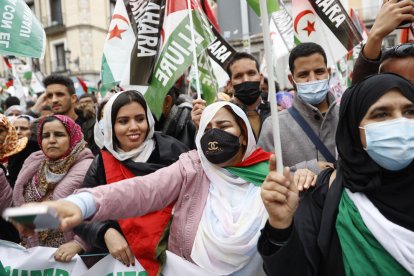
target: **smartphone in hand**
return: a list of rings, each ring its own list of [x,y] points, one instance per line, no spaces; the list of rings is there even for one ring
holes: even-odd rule
[[[46,206],[25,206],[23,207],[16,207],[8,208],[4,211],[2,216],[5,220],[14,222],[28,227],[29,228],[34,228],[35,230],[56,229],[59,227],[60,222],[57,213],[53,208]]]

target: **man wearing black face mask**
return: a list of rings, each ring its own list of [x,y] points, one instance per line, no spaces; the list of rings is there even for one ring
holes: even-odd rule
[[[229,85],[233,87],[234,91],[234,96],[233,101],[243,109],[246,113],[257,140],[260,133],[263,121],[270,115],[270,108],[268,103],[263,103],[261,96],[262,92],[260,88],[263,84],[264,78],[259,72],[259,65],[256,59],[251,55],[247,53],[236,53],[228,63],[227,72],[230,78]]]

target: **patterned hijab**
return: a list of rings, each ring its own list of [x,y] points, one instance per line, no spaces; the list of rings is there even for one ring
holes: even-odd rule
[[[18,153],[23,150],[26,146],[28,141],[27,137],[26,137],[19,139],[18,138],[16,130],[9,120],[8,120],[6,116],[0,114],[0,127],[4,127],[6,132],[7,132],[5,139],[2,145],[0,145],[0,160]]]
[[[69,148],[63,156],[56,160],[49,159],[46,155],[40,166],[39,170],[34,178],[34,183],[40,200],[49,192],[53,190],[56,184],[58,184],[66,175],[69,170],[76,161],[79,154],[86,147],[86,143],[83,139],[83,135],[80,126],[77,124],[70,118],[64,115],[51,115],[62,123],[70,137]],[[37,137],[39,146],[43,150],[41,145],[42,139],[42,132],[46,117],[39,122],[38,129],[38,133]]]

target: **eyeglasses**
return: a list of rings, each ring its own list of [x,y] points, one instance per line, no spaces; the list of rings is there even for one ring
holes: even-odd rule
[[[401,44],[396,46],[391,49],[394,53],[396,56],[403,57],[407,56],[412,55],[414,56],[414,43],[404,43],[406,44]]]

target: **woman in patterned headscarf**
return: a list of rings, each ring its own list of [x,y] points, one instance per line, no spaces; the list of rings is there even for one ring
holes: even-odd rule
[[[12,206],[19,206],[25,203],[32,202],[38,202],[65,197],[73,193],[74,190],[80,187],[83,182],[86,172],[92,161],[94,156],[86,146],[80,126],[67,116],[61,115],[55,115],[44,118],[40,121],[38,127],[38,142],[41,150],[33,153],[26,160],[19,174],[13,190],[7,182],[4,173],[0,170],[0,190],[2,190],[0,197],[0,212],[6,208]],[[37,232],[35,236],[29,237],[22,236],[22,242],[24,246],[29,247],[38,246],[57,247],[66,242],[73,240],[73,232],[62,232],[58,230],[45,231]],[[4,139],[0,131],[0,140],[10,148],[11,139],[7,135]],[[6,150],[3,146],[0,151],[5,157],[11,149]],[[72,246],[80,246],[75,241]]]
[[[0,162],[3,163],[7,162],[8,157],[17,153],[24,149],[27,143],[27,138],[23,138],[19,139],[16,130],[8,119],[4,115],[0,114]]]

